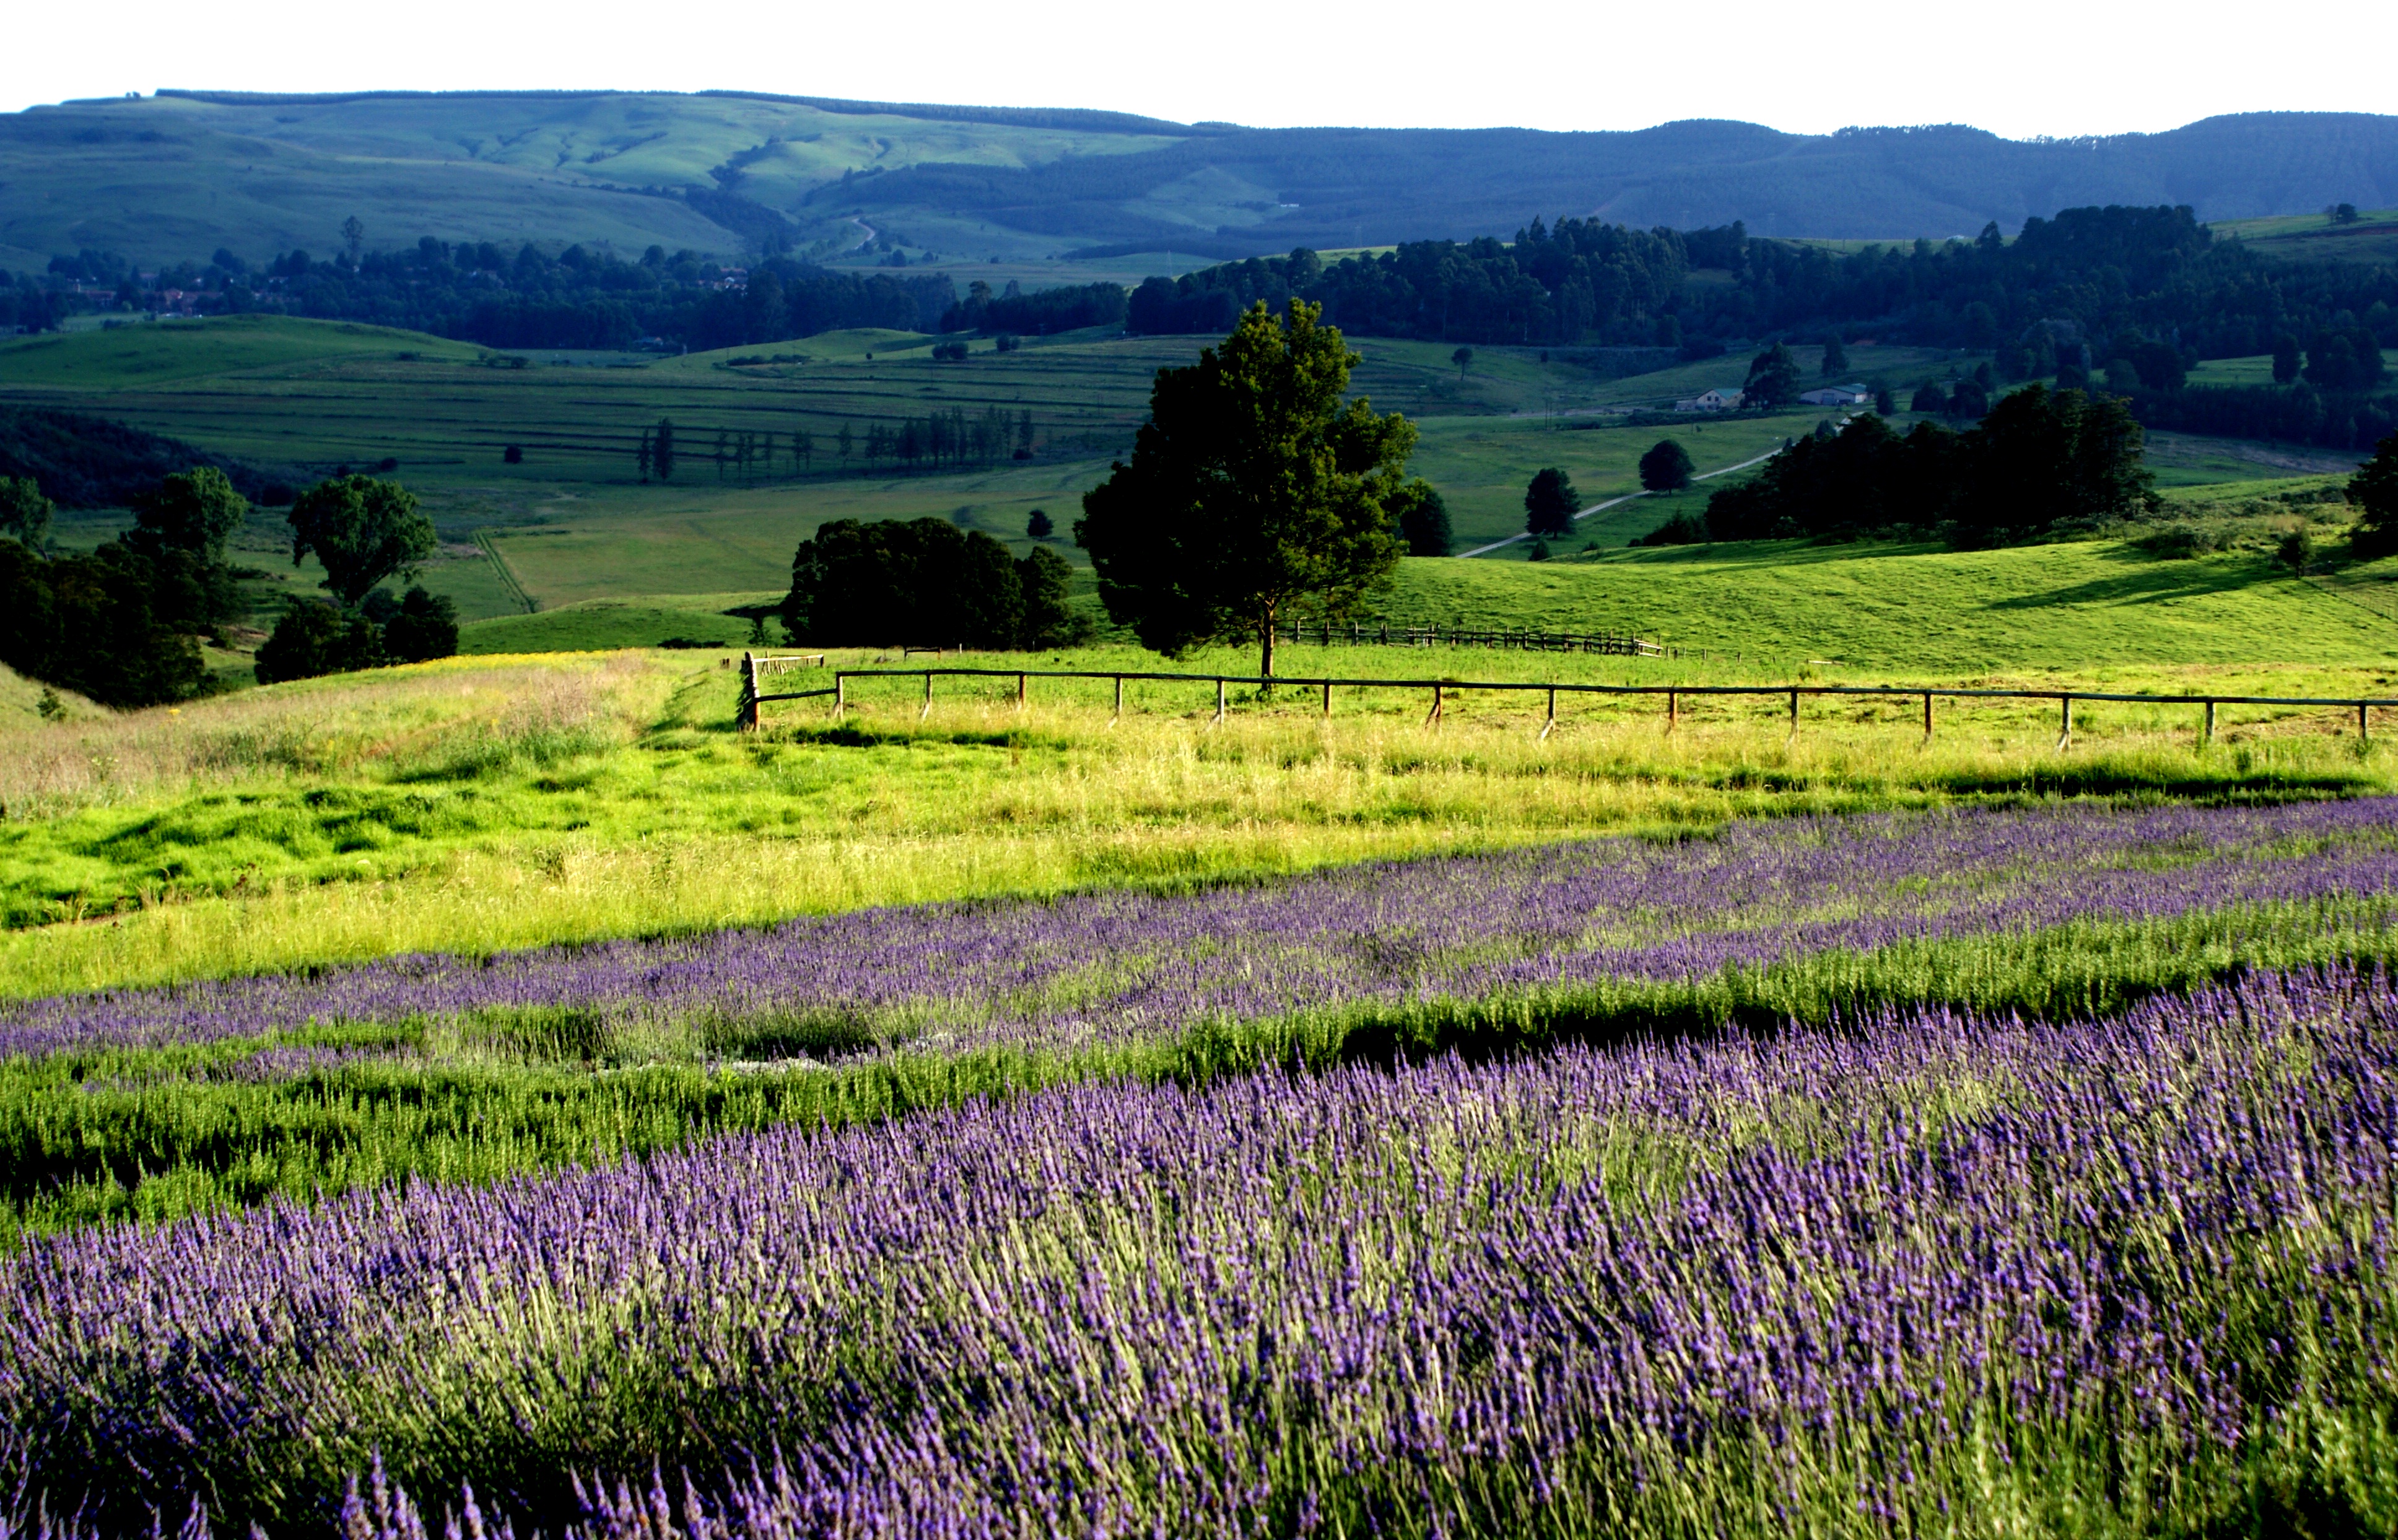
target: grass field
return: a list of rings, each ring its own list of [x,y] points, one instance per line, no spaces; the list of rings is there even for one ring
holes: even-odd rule
[[[2273,360],[2270,354],[2235,358],[2203,360],[2189,373],[2189,382],[2209,385],[2270,385],[2274,383],[2272,372]],[[2398,372],[2398,349],[2384,349],[2384,364]],[[2398,232],[2398,223],[2393,223],[2393,232]]]
[[[473,619],[563,606],[659,595],[761,592],[786,583],[791,549],[832,517],[940,517],[995,535],[1022,552],[1026,516],[1040,507],[1065,527],[1140,420],[1154,370],[1192,358],[1204,339],[1036,338],[1012,355],[979,349],[964,363],[935,363],[923,334],[865,330],[680,357],[492,368],[481,351],[381,329],[250,316],[223,322],[71,334],[0,345],[0,399],[78,407],[306,475],[392,458],[459,552],[425,578]],[[1462,375],[1440,344],[1367,338],[1354,386],[1381,408],[1406,410],[1422,429],[1416,468],[1445,491],[1462,550],[1519,532],[1523,485],[1545,464],[1567,469],[1588,504],[1637,491],[1636,460],[1661,436],[1680,438],[1704,471],[1740,463],[1813,426],[1822,411],[1627,428],[1609,414],[1741,382],[1745,361],[1728,357],[1616,379],[1568,351],[1484,347]],[[915,474],[839,456],[838,434],[950,408],[1032,414],[1037,453],[1029,461]],[[2287,449],[2159,435],[2153,464],[2166,488],[2322,473],[2346,462]],[[1971,362],[1915,350],[1858,347],[1848,377],[1907,385]],[[1642,499],[1582,522],[1566,545],[1621,546],[1672,511]],[[664,416],[676,422],[681,465],[672,483],[640,483],[633,459],[639,436]],[[721,437],[745,432],[775,435],[775,462],[746,476],[715,460]],[[475,531],[505,576],[465,555]],[[1484,559],[1521,561],[1531,548],[1516,543]],[[1814,378],[1821,350],[1798,348],[1802,368]],[[803,464],[790,448],[802,430],[815,447]],[[523,449],[522,465],[500,463],[509,444]],[[1078,565],[1081,555],[1062,537],[1054,546]]]
[[[445,530],[482,530],[524,593],[544,608],[637,595],[761,589],[786,583],[791,549],[828,518],[939,516],[1024,544],[1024,519],[1039,506],[1066,525],[1142,417],[1154,370],[1192,358],[1203,339],[1038,338],[1012,355],[978,350],[963,365],[932,361],[929,337],[901,332],[841,332],[788,343],[628,364],[492,368],[478,350],[380,329],[249,316],[222,323],[69,334],[0,345],[0,399],[97,410],[227,453],[314,475],[389,458]],[[1438,344],[1369,339],[1354,385],[1379,407],[1421,418],[1425,436],[1417,467],[1448,493],[1462,541],[1482,542],[1521,529],[1521,488],[1543,464],[1568,468],[1590,501],[1634,489],[1633,463],[1657,434],[1601,426],[1600,408],[1662,401],[1741,376],[1736,359],[1618,380],[1536,349],[1483,349],[1462,379]],[[1035,420],[1037,456],[988,468],[911,473],[840,459],[837,435],[936,409],[994,408]],[[1812,412],[1679,428],[1705,467],[1748,458],[1817,421]],[[640,484],[633,458],[640,435],[664,416],[676,422],[682,465],[672,484]],[[457,566],[427,580],[479,617],[516,607],[505,584]],[[714,461],[720,434],[775,434],[775,466],[747,478]],[[1644,528],[1637,504],[1583,535],[1614,543]],[[789,450],[795,431],[812,435],[815,454],[803,466]],[[521,466],[500,462],[508,444],[524,450]]]
[[[1137,686],[1135,720],[1110,730],[1105,684],[1043,686],[1031,713],[1017,716],[1000,683],[946,687],[934,718],[919,726],[915,683],[859,684],[847,719],[828,724],[820,703],[773,707],[761,739],[733,733],[730,653],[665,652],[478,659],[286,686],[97,724],[14,716],[0,754],[10,817],[0,830],[12,934],[0,947],[0,992],[39,992],[430,948],[470,949],[748,922],[869,904],[1267,871],[1628,827],[1677,827],[1751,814],[2154,787],[2198,795],[2351,793],[2386,784],[2391,760],[2336,710],[2227,710],[2217,747],[2201,754],[2188,707],[2084,706],[2071,751],[2056,749],[2054,706],[2038,701],[1954,713],[1926,748],[1906,701],[1815,706],[1794,739],[1774,700],[1687,706],[1679,731],[1663,735],[1653,702],[1570,702],[1557,735],[1538,741],[1538,697],[1453,691],[1440,732],[1421,729],[1422,700],[1406,691],[1342,690],[1327,729],[1305,690],[1242,703],[1235,722],[1211,731],[1208,686]],[[2186,593],[2142,591],[2102,566],[2060,606],[2051,648],[2008,668],[1970,662],[1974,617],[1900,633],[1924,638],[1915,662],[1808,663],[1817,642],[1864,639],[1853,581],[1798,580],[1749,600],[1752,615],[1820,616],[1823,636],[1779,630],[1765,656],[1657,663],[1509,652],[1284,647],[1288,675],[1659,682],[1785,677],[1795,652],[1805,678],[2085,685],[2132,692],[2383,693],[2391,622],[2308,586],[2203,579]],[[2184,660],[2320,614],[2348,627],[2350,656],[2318,638],[2312,663],[2190,667]],[[1481,582],[1540,580],[1567,618],[1596,619],[1577,584],[1637,578],[1624,592],[1655,593],[1633,567],[1544,570],[1423,563]],[[1854,564],[1949,604],[1990,587],[1989,569],[1950,569],[1929,555]],[[1694,594],[1749,575],[1696,556],[1663,565]],[[2070,636],[2095,633],[2148,660],[2069,666]],[[1056,656],[1051,665],[1152,670],[1151,654],[1105,648]],[[1179,665],[1246,674],[1254,654],[1225,648]],[[662,607],[655,623],[694,630],[694,612]]]
[[[2219,239],[2239,240],[2259,255],[2290,261],[2385,263],[2398,258],[2398,209],[2361,210],[2356,224],[2336,225],[2328,214],[2317,213],[2216,222],[2211,226]]]
[[[2028,667],[2086,673],[2116,665],[2353,663],[2398,659],[2398,627],[2250,553],[2162,561],[2123,542],[2086,542],[1974,553],[1923,546],[1776,542],[1610,551],[1520,569],[1462,561],[1407,561],[1389,608],[1395,617],[1449,624],[1487,616],[1559,630],[1624,630],[1772,670],[1827,658],[1852,667],[1947,671]]]

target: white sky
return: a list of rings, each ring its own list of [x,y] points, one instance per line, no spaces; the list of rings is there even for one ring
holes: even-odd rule
[[[0,109],[163,87],[284,91],[571,87],[680,90],[719,87],[877,100],[1117,109],[1185,121],[1221,119],[1257,126],[1345,125],[1623,129],[1686,117],[1733,117],[1807,133],[1856,125],[1965,122],[2012,138],[2160,130],[2218,113],[2271,110],[2398,111],[2398,3],[2358,0],[2274,6],[2025,0],[2005,7],[1935,0],[1843,6],[1708,1],[1506,5],[1301,3],[964,5],[953,0],[833,5],[734,0],[680,7],[527,5],[519,0],[417,0],[397,7],[272,0],[219,8],[126,0],[100,8],[47,4],[13,7],[0,52]]]

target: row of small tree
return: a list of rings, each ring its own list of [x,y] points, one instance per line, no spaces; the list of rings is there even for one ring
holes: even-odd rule
[[[933,469],[991,465],[1003,458],[1029,459],[1037,432],[1029,408],[1014,415],[993,404],[976,415],[955,408],[892,424],[871,423],[861,435],[844,422],[828,446],[843,468],[861,452],[868,470],[893,462],[912,470],[927,462]],[[636,469],[642,479],[670,480],[694,459],[713,465],[717,480],[774,476],[787,460],[791,475],[811,470],[819,444],[810,430],[714,429],[711,448],[694,448],[710,441],[680,434],[667,418],[640,435],[635,450]]]

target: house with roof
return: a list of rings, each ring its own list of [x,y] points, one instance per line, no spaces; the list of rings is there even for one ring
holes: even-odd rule
[[[1872,398],[1871,393],[1862,384],[1852,383],[1835,387],[1825,387],[1802,393],[1799,398],[1802,403],[1819,406],[1852,407],[1868,404]]]
[[[1736,409],[1740,407],[1744,398],[1744,392],[1737,390],[1727,391],[1718,389],[1707,391],[1693,398],[1677,400],[1674,409],[1679,412],[1718,412]]]

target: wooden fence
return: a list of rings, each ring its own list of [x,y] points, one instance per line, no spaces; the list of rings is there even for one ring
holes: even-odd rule
[[[1441,646],[1491,648],[1638,657],[1679,657],[1683,651],[1628,634],[1537,631],[1528,627],[1503,628],[1376,623],[1291,621],[1276,624],[1276,636],[1295,644],[1428,647]]]
[[[761,670],[824,663],[823,655],[745,656],[738,721],[744,730],[756,729],[761,703],[829,696],[836,716],[846,708],[848,681],[868,678],[923,678],[922,720],[932,711],[936,677],[1014,679],[1017,704],[1026,704],[1031,679],[1111,681],[1114,689],[1111,721],[1124,715],[1127,683],[1211,684],[1215,687],[1215,724],[1226,718],[1228,686],[1279,687],[1320,692],[1322,716],[1330,717],[1334,689],[1429,692],[1428,727],[1439,724],[1448,700],[1468,691],[1545,695],[1545,715],[1538,735],[1544,740],[1556,726],[1559,695],[1662,697],[1667,731],[1677,726],[1686,698],[1786,698],[1790,731],[1799,730],[1801,697],[1920,700],[1924,737],[1934,733],[1934,701],[2007,700],[2054,702],[2059,710],[2060,748],[2071,743],[2076,702],[2202,707],[2200,741],[2214,739],[2218,705],[2337,707],[2353,711],[2359,738],[2370,737],[2370,709],[2398,707],[2398,698],[2316,698],[2234,695],[2168,695],[2039,690],[1841,685],[1662,685],[1233,676],[1206,674],[944,667],[835,670],[829,687],[766,694],[758,689]]]

